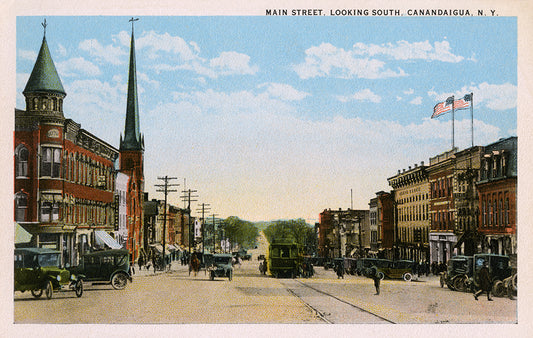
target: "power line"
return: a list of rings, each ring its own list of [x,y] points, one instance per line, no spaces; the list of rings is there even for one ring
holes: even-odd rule
[[[165,184],[155,185],[155,186],[163,189],[155,190],[158,192],[163,192],[165,196],[164,203],[164,209],[163,213],[164,217],[163,224],[163,243],[162,262],[163,270],[165,269],[166,261],[165,253],[166,247],[166,226],[167,204],[167,197],[168,193],[173,192],[177,192],[177,190],[168,188],[172,187],[179,186],[179,184],[169,184],[170,180],[178,179],[175,177],[171,177],[165,176],[163,177],[158,177],[159,180],[163,180]]]

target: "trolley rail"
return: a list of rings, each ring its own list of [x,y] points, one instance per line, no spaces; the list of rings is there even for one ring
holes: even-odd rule
[[[323,321],[330,324],[339,323],[383,323],[396,324],[393,321],[361,307],[342,299],[332,294],[309,285],[308,284],[298,280],[293,279],[291,280],[284,280],[282,283],[292,295],[298,298],[308,307]],[[357,312],[351,312],[350,316],[342,315],[335,316],[334,309],[341,307],[357,309]],[[306,291],[302,290],[302,294],[307,292],[307,296],[298,293],[296,285],[304,288]],[[316,293],[328,298],[321,297],[321,301],[317,301]],[[336,320],[335,317],[343,317],[342,319]],[[316,296],[313,297],[308,293],[310,292]],[[343,311],[340,308],[339,313]],[[331,312],[328,312],[328,308]]]

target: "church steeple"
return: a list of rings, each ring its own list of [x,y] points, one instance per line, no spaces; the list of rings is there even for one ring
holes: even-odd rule
[[[128,87],[126,115],[124,138],[120,140],[120,150],[144,150],[144,142],[143,137],[140,132],[139,121],[139,113],[137,92],[136,69],[135,49],[133,23],[139,19],[132,18],[129,22],[132,22],[132,30],[130,52]]]

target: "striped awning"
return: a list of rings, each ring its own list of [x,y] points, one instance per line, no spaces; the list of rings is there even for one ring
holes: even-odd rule
[[[121,249],[122,247],[114,238],[105,231],[101,230],[96,230],[94,231],[96,240],[98,243],[99,241],[106,245],[112,249]]]

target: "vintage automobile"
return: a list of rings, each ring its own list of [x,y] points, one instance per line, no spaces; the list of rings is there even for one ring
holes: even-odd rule
[[[368,271],[373,269],[374,267],[377,271],[378,276],[379,275],[381,279],[387,278],[392,279],[402,279],[406,281],[411,281],[412,277],[412,269],[414,262],[410,260],[396,260],[394,261],[386,259],[377,259],[372,262],[372,268],[366,270],[368,275]]]
[[[474,267],[473,270],[473,276],[469,279],[470,285],[470,289],[473,291],[479,288],[479,271],[483,265],[484,262],[487,261],[492,282],[492,291],[494,296],[500,297],[506,294],[510,294],[513,290],[506,289],[509,287],[513,287],[516,293],[516,273],[510,265],[510,260],[508,256],[504,255],[490,254],[484,253],[474,255],[473,260]],[[503,281],[509,281],[512,283],[507,284]]]
[[[241,250],[232,252],[232,255],[237,258],[238,257],[243,260],[250,260],[252,256],[252,255],[248,253],[246,249],[239,249]]]
[[[126,287],[128,281],[132,282],[132,278],[130,274],[130,255],[128,250],[122,249],[113,249],[109,250],[97,251],[82,255],[79,266],[68,268],[74,274],[82,274],[84,281],[95,283],[103,282],[104,283],[110,283],[114,289],[120,290]]]
[[[231,281],[233,276],[233,271],[232,260],[233,258],[231,254],[212,254],[206,261],[207,270],[209,273],[210,280],[214,280],[216,276],[217,277],[228,277],[229,281]]]
[[[387,259],[371,259],[371,264],[369,268],[366,268],[364,275],[367,276],[371,275],[371,271],[375,269],[376,269],[378,275],[382,280],[385,278],[386,274],[385,275],[385,270],[390,268],[392,263],[392,261]]]
[[[375,261],[377,261],[377,258],[358,258],[356,262],[356,264],[355,273],[360,276],[365,274],[367,270],[368,269],[372,267]]]
[[[463,291],[467,291],[468,287],[469,280],[473,275],[473,256],[458,255],[451,258],[447,263],[447,269],[445,272],[441,272],[440,277],[440,284],[442,288],[445,284],[451,290]]]
[[[61,267],[60,260],[61,252],[44,248],[17,248],[14,252],[14,291],[30,291],[35,298],[41,297],[44,291],[47,299],[51,299],[54,292],[65,290],[74,290],[77,297],[81,297],[83,293],[83,275],[73,274],[68,270]]]

